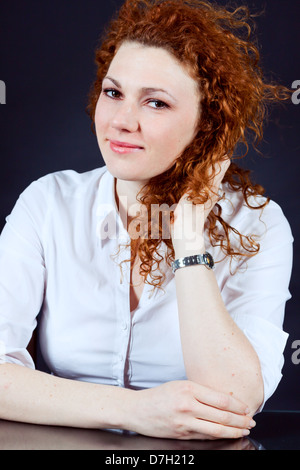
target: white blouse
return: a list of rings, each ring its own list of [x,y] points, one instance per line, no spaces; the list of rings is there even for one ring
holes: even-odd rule
[[[0,361],[19,364],[32,368],[36,367],[26,348],[36,326],[39,312],[39,340],[41,353],[52,374],[66,378],[138,389],[156,386],[167,381],[186,379],[180,336],[174,276],[165,263],[166,279],[162,291],[146,284],[137,308],[131,315],[129,296],[129,265],[125,262],[122,276],[118,262],[129,257],[129,252],[122,248],[116,258],[111,257],[122,243],[128,241],[128,234],[123,226],[116,208],[114,193],[114,177],[103,167],[82,174],[69,170],[48,175],[31,184],[21,195],[7,221],[0,238]],[[264,383],[265,401],[273,394],[281,378],[284,350],[288,335],[282,330],[286,300],[290,299],[289,286],[292,263],[292,236],[290,227],[278,205],[272,201],[264,210],[251,210],[246,206],[240,193],[231,191],[223,185],[227,197],[221,202],[224,218],[243,234],[260,234],[261,249],[258,255],[243,262],[234,261],[231,267],[233,273],[238,266],[240,270],[232,276],[229,263],[218,247],[211,247],[206,239],[206,245],[216,262],[215,275],[227,310],[255,348],[260,360]]]

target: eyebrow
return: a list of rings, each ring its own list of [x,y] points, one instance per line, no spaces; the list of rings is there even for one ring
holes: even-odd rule
[[[162,92],[169,95],[176,103],[177,101],[177,99],[171,94],[166,90],[162,88],[148,87],[144,87],[140,90],[144,93],[151,93]],[[113,83],[120,89],[122,89],[122,87],[120,83],[115,79],[109,76],[105,76],[103,80],[108,79]]]

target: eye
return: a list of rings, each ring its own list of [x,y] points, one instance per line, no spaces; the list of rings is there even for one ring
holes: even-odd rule
[[[162,109],[169,108],[169,105],[166,103],[160,100],[152,99],[153,100],[149,100],[148,103],[150,106],[151,107],[155,109]]]
[[[112,99],[117,99],[121,97],[121,93],[118,90],[111,88],[107,89],[103,89],[102,92],[107,96]]]

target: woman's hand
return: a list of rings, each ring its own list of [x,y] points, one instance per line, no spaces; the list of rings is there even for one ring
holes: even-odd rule
[[[211,440],[228,438],[235,439],[248,435],[255,423],[248,414],[247,406],[230,395],[218,392],[190,381],[175,381],[166,383],[160,386],[136,392],[134,403],[133,424],[130,428],[140,434],[157,437],[186,440],[191,439]]]
[[[226,160],[222,161],[216,171],[212,181],[210,197],[205,204],[193,204],[193,202],[188,199],[189,195],[185,193],[180,200],[174,212],[174,222],[171,229],[172,239],[176,257],[182,257],[205,252],[203,232],[204,232],[204,224],[209,214],[219,199],[218,190],[219,192],[220,185],[230,164],[230,159],[226,158]]]

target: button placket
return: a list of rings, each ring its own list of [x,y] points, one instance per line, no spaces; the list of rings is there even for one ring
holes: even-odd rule
[[[115,352],[114,363],[114,375],[118,385],[124,387],[126,379],[125,375],[126,373],[127,359],[130,337],[130,314],[128,306],[129,306],[129,284],[128,277],[130,274],[128,263],[123,263],[121,264],[123,274],[121,278],[121,282],[116,281],[116,304],[117,316]],[[116,271],[117,277],[120,273],[119,264],[130,257],[130,250],[123,248],[122,246],[117,259]],[[122,243],[126,242],[123,237]]]

